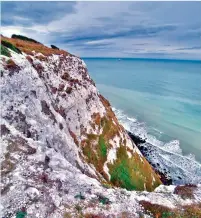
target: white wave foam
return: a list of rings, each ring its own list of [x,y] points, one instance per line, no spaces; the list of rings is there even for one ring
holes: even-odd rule
[[[169,171],[172,179],[175,184],[182,183],[196,183],[201,180],[201,164],[196,161],[194,155],[190,154],[186,156],[182,155],[182,151],[179,140],[173,140],[167,143],[161,141],[152,135],[147,132],[147,127],[145,123],[138,122],[137,118],[129,117],[121,110],[114,108],[112,108],[118,119],[125,129],[146,140],[145,146],[153,151],[152,152],[147,159],[156,165],[160,162],[160,169],[162,173],[165,168]],[[160,130],[156,130],[161,134]]]
[[[142,139],[146,139],[146,142],[159,147],[163,148],[163,149],[172,153],[174,153],[182,155],[182,149],[181,149],[179,140],[173,140],[167,143],[165,143],[161,141],[154,136],[147,133],[147,128],[145,123],[140,122],[139,123],[137,119],[132,117],[128,117],[123,111],[112,107],[112,109],[117,117],[119,121],[124,128],[129,131],[133,133],[137,136],[141,137]],[[190,159],[195,160],[195,156],[192,154],[190,154],[185,157],[188,157]],[[155,128],[153,128],[153,129],[161,134],[164,133],[159,130]]]
[[[117,109],[113,107],[114,108],[112,108],[119,121],[127,131],[129,131],[135,133],[135,135],[136,135],[142,138],[143,139],[147,139],[147,133],[145,123],[142,123],[138,122],[136,118],[126,116],[123,112],[122,110]]]
[[[179,140],[172,140],[174,141],[170,141],[169,143],[164,144],[163,149],[168,150],[166,151],[170,151],[174,153],[178,153],[178,154],[182,155],[182,148],[181,150]]]

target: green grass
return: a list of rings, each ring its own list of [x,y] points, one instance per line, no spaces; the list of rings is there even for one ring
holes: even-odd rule
[[[110,167],[111,181],[113,184],[117,184],[119,186],[128,190],[135,190],[137,189],[137,185],[135,181],[132,177],[132,170],[129,162],[130,162],[127,154],[126,151],[123,146],[120,146],[120,147],[117,152],[117,158],[116,163],[112,166]],[[139,190],[139,187],[138,188]]]
[[[107,147],[105,143],[104,139],[102,135],[100,135],[99,140],[99,148],[102,159],[103,158],[104,160],[107,156]]]
[[[18,213],[17,211],[16,218],[25,218],[27,214],[26,212],[20,211]]]
[[[99,170],[103,168],[103,165],[107,158],[107,146],[104,139],[102,135],[98,136],[98,135],[91,134],[87,134],[88,138],[86,141],[86,145],[83,148],[83,152],[84,154],[87,158],[89,163],[91,163],[97,168],[95,169],[99,169]]]
[[[21,49],[19,49],[9,42],[4,40],[1,40],[1,44],[7,48],[8,48],[19,54],[21,54],[23,53],[19,50]]]
[[[113,164],[108,164],[109,171],[111,176],[111,181],[115,186],[119,186],[120,187],[125,188],[128,190],[144,190],[146,184],[146,190],[151,191],[160,184],[160,180],[154,175],[153,175],[155,178],[155,182],[153,183],[151,174],[152,170],[149,164],[144,160],[146,159],[141,160],[138,154],[134,153],[131,158],[128,157],[126,146],[121,145],[117,150],[117,158],[114,162]]]
[[[1,45],[1,55],[8,56],[6,57],[11,57],[11,55],[9,51],[5,46]]]
[[[123,160],[122,162],[115,166],[111,172],[111,182],[114,183],[118,182],[120,186],[120,187],[125,188],[129,190],[135,190],[136,188],[137,187],[133,184],[131,176],[129,172],[129,167],[127,165],[126,160]]]
[[[101,135],[87,134],[87,138],[82,145],[83,153],[85,156],[88,163],[93,164],[96,169],[106,180],[110,184],[119,187],[125,188],[128,190],[142,190],[153,191],[157,186],[161,184],[159,177],[155,174],[148,162],[142,157],[140,157],[138,153],[136,153],[129,149],[126,145],[126,140],[120,139],[120,146],[117,150],[117,159],[112,163],[108,163],[109,172],[111,176],[109,181],[108,175],[104,171],[103,167],[107,159],[107,155],[108,151],[111,147],[109,140],[113,139],[116,135],[120,137],[119,133],[120,131],[120,127],[112,122],[112,118],[111,120],[112,114],[110,118],[106,117],[101,118],[100,124],[103,130]],[[131,152],[131,157],[130,159],[127,152]],[[152,180],[154,176],[155,181]]]

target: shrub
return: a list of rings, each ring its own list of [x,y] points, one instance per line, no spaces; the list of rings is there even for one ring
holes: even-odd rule
[[[1,55],[8,56],[6,57],[11,57],[11,55],[9,51],[5,46],[1,45]]]
[[[66,92],[68,94],[70,94],[72,91],[72,87],[67,87]]]
[[[15,164],[12,162],[11,162],[10,158],[6,158],[1,164],[1,175],[2,177],[10,172],[15,168]]]
[[[58,91],[63,91],[63,90],[65,86],[64,84],[59,84]]]
[[[18,213],[17,211],[16,218],[25,218],[27,214],[25,211],[19,211]]]
[[[42,44],[37,41],[33,39],[29,38],[25,36],[13,34],[11,37],[11,38],[16,39],[18,39],[31,42],[40,44]]]
[[[61,77],[62,79],[67,81],[70,77],[68,73],[66,71]]]
[[[108,198],[101,195],[98,195],[98,198],[99,202],[105,205],[108,204],[112,203],[111,202]]]
[[[19,54],[22,54],[21,50],[19,49],[11,43],[7,41],[3,40],[1,40],[1,44],[6,47],[10,49]]]
[[[81,193],[80,191],[80,194],[76,195],[75,194],[75,198],[79,198],[81,200],[85,200],[85,198]]]
[[[59,48],[54,45],[51,45],[51,48],[59,50]]]

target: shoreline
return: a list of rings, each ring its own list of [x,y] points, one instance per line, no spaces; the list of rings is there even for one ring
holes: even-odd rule
[[[165,150],[164,148],[150,143],[147,138],[142,138],[134,133],[127,130],[128,135],[129,135],[132,140],[136,145],[142,154],[146,159],[155,171],[155,172],[159,174],[164,185],[185,185],[192,184],[196,185],[200,183],[201,177],[201,167],[200,163],[194,160],[180,154],[175,153],[171,151]]]
[[[147,159],[147,155],[150,154],[147,152],[149,152],[147,148],[143,146],[141,145],[147,142],[146,141],[146,140],[141,138],[138,136],[134,134],[129,131],[126,130],[128,134],[131,139],[135,144],[146,159],[153,168],[155,172],[159,174],[161,178],[160,178],[164,185],[171,185],[173,184],[172,179],[166,174],[168,173],[163,173],[163,172],[157,169],[156,165]]]

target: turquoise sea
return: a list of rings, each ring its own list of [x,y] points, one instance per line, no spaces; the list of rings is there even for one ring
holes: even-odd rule
[[[88,68],[89,73],[95,82],[100,92],[110,101],[115,112],[120,122],[130,130],[137,132],[140,136],[149,135],[149,140],[156,144],[167,144],[169,149],[173,151],[182,153],[182,155],[187,156],[201,162],[201,61],[172,60],[152,59],[112,58],[83,58]]]

